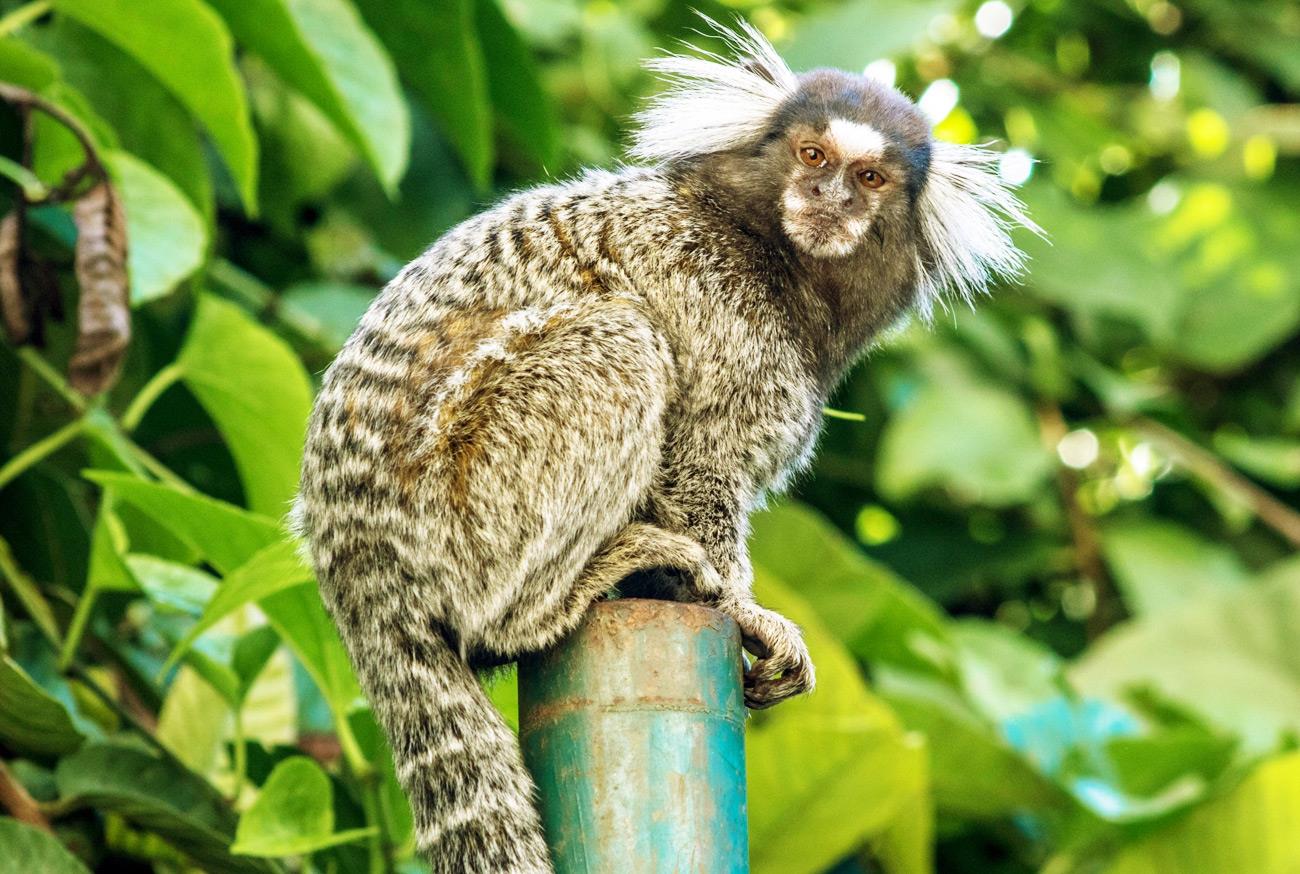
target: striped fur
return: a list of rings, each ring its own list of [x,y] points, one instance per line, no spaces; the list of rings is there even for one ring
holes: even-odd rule
[[[808,464],[829,392],[878,332],[911,307],[935,276],[970,285],[981,266],[1003,270],[1011,259],[981,218],[925,217],[922,210],[1009,208],[997,189],[952,170],[948,175],[957,195],[927,188],[931,143],[911,103],[858,77],[822,71],[796,78],[752,29],[730,36],[745,58],[662,64],[680,85],[645,116],[637,150],[656,166],[585,174],[574,181],[527,190],[453,229],[401,272],[380,294],[325,375],[310,422],[294,522],[306,540],[322,593],[394,752],[399,777],[412,802],[419,846],[437,874],[538,874],[552,870],[517,744],[479,687],[475,672],[550,646],[576,626],[592,602],[621,584],[713,605],[735,617],[758,660],[745,678],[748,705],[764,708],[812,687],[815,675],[797,627],[753,602],[746,544],[748,513]],[[835,162],[814,170],[798,164],[798,137],[822,137],[834,118],[842,118]],[[892,182],[867,194],[853,187],[862,149],[874,149]],[[667,129],[674,112],[716,107],[716,122],[682,134]]]

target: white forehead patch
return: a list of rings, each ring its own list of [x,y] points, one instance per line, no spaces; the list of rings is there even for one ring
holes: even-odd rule
[[[869,125],[836,117],[829,122],[828,130],[838,149],[844,156],[879,155],[883,152],[886,142],[882,134]]]

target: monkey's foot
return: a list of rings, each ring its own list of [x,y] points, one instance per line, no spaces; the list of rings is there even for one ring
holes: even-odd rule
[[[812,690],[815,684],[815,671],[799,628],[787,618],[751,602],[724,602],[718,607],[737,621],[741,630],[744,647],[758,658],[745,673],[744,686],[746,705],[752,709],[768,708],[791,696]]]

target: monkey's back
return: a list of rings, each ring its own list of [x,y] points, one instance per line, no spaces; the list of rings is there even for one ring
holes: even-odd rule
[[[626,225],[637,222],[638,233],[653,233],[657,221],[645,221],[646,200],[665,195],[658,179],[597,173],[576,183],[527,191],[456,228],[405,269],[378,297],[326,374],[310,423],[296,517],[308,541],[326,602],[336,614],[348,610],[378,563],[399,568],[439,622],[459,636],[466,648],[501,649],[501,641],[523,640],[557,605],[552,602],[600,545],[634,516],[659,464],[664,413],[673,393],[672,358],[612,240],[627,238]],[[617,190],[639,187],[645,196],[639,199]]]

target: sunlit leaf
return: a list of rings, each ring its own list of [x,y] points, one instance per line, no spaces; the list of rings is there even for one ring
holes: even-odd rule
[[[943,671],[950,669],[947,632],[939,608],[888,570],[862,554],[859,548],[814,510],[789,501],[753,517],[750,555],[755,562],[781,579],[796,583],[803,598],[816,610],[820,621],[855,654],[872,662],[907,665],[918,669]]]
[[[1152,615],[1247,583],[1248,575],[1240,560],[1229,547],[1209,540],[1177,524],[1155,519],[1118,519],[1103,529],[1103,547],[1107,562],[1130,610],[1138,616]]]
[[[360,0],[357,5],[399,66],[405,79],[436,115],[472,179],[482,188],[487,185],[494,162],[491,109],[486,67],[475,26],[475,0],[438,0],[432,6],[418,0]]]
[[[106,471],[87,471],[85,476],[141,510],[203,556],[222,572],[232,571],[265,546],[284,539],[285,535],[273,519],[240,508],[196,493],[187,493],[170,486],[150,482],[128,474]]]
[[[78,874],[89,874],[89,869],[65,848],[53,834],[26,823],[9,818],[0,818],[0,846],[5,850],[0,856],[0,874]]]
[[[232,852],[245,855],[270,857],[301,854],[362,839],[374,833],[374,827],[334,832],[333,789],[328,777],[311,759],[299,756],[287,759],[278,764],[267,779],[257,799],[241,817]]]
[[[207,295],[200,298],[198,310],[177,362],[184,369],[184,381],[216,423],[232,453],[251,509],[280,519],[287,512],[298,481],[300,459],[312,397],[311,384],[303,366],[287,344],[232,303]]]
[[[205,126],[236,181],[245,207],[252,210],[256,202],[256,145],[243,90],[233,60],[233,48],[229,33],[219,16],[199,0],[159,0],[145,5],[126,0],[54,0],[55,9],[79,21],[132,56],[155,77]]]
[[[905,734],[891,710],[868,690],[853,659],[832,637],[814,611],[777,578],[757,569],[754,590],[760,602],[799,623],[818,673],[818,688],[812,695],[787,702],[751,722],[746,739],[752,867],[757,874],[811,874],[823,869],[894,822],[899,815],[921,815],[909,802],[925,787],[925,748]]]
[[[211,0],[211,5],[223,15],[239,42],[260,56],[289,84],[317,105],[362,152],[388,190],[393,191],[406,166],[410,135],[406,105],[391,61],[348,0]]]
[[[1195,872],[1199,874],[1290,874],[1300,868],[1300,841],[1296,841],[1295,822],[1300,821],[1300,753],[1293,752],[1261,764],[1245,781],[1222,797],[1206,803],[1121,852],[1107,874],[1166,874],[1170,872]]]

